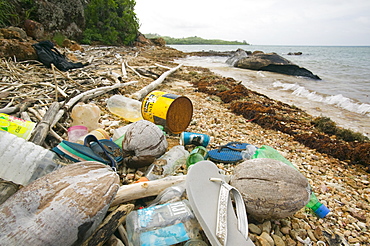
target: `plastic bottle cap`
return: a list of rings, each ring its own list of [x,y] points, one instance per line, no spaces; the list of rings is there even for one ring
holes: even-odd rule
[[[323,218],[330,212],[330,208],[329,210],[324,204],[320,204],[322,205],[314,211],[317,216],[321,218]]]
[[[72,126],[68,128],[68,132],[72,131],[73,130],[86,130],[87,132],[87,127],[82,125],[74,125],[76,126]]]

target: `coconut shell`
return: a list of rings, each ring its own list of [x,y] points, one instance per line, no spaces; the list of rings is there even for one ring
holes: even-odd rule
[[[124,163],[128,166],[132,168],[137,168],[147,166],[151,164],[156,158],[161,156],[167,151],[168,143],[165,136],[160,128],[153,123],[149,121],[145,120],[141,120],[131,124],[126,133],[122,144],[122,148],[125,156]]]
[[[61,245],[65,246],[72,245],[79,245],[94,232],[105,216],[108,209],[119,188],[119,176],[108,166],[98,162],[81,162],[79,163],[71,164],[44,176],[36,180],[27,186],[21,189],[0,206],[0,239],[1,245],[30,245],[34,246],[41,245]]]
[[[310,187],[308,181],[299,171],[280,161],[272,159],[261,158],[244,161],[235,167],[234,174],[231,179],[230,184],[239,190],[243,197],[247,209],[247,213],[256,219],[260,220],[267,219],[279,219],[291,216],[306,205],[310,198]]]

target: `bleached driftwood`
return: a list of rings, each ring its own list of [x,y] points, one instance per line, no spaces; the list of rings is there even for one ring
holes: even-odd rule
[[[49,132],[50,128],[51,125],[54,120],[54,119],[60,108],[60,106],[58,102],[54,102],[49,108],[45,114],[42,120],[38,123],[32,136],[30,140],[32,142],[41,146]]]
[[[162,191],[167,188],[185,181],[186,175],[180,176],[171,176],[156,180],[151,181],[141,182],[129,185],[124,185],[120,187],[111,205],[114,206],[128,201],[135,200],[141,198],[158,195]]]
[[[121,68],[122,76],[123,78],[127,78],[128,76],[127,77],[127,72],[125,66],[125,62],[123,61],[121,61]]]
[[[131,98],[138,100],[142,100],[145,96],[157,87],[163,82],[165,78],[174,72],[182,66],[182,64],[179,65],[163,73],[159,78],[132,95]]]
[[[142,78],[142,75],[136,71],[133,67],[129,66],[127,62],[125,62],[127,68],[128,67],[129,68],[136,74],[141,78]]]

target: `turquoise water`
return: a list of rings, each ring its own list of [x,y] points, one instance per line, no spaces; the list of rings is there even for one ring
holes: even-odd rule
[[[268,53],[275,52],[296,64],[309,70],[323,80],[314,80],[273,73],[234,68],[225,63],[226,57],[190,57],[179,61],[186,65],[190,65],[207,67],[223,76],[232,77],[238,81],[242,81],[245,86],[281,101],[298,106],[314,115],[329,117],[334,120],[341,126],[370,135],[370,46],[290,46],[244,45],[170,45],[172,47],[185,52],[198,51],[234,51],[239,48],[252,52],[258,50]],[[286,55],[290,52],[303,52],[300,56]]]

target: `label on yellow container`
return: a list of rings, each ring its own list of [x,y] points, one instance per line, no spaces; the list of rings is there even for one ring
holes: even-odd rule
[[[24,139],[28,140],[29,139],[34,128],[36,124],[36,123],[29,121],[28,121],[12,116],[2,113],[0,113],[0,130],[5,131],[6,131]]]

